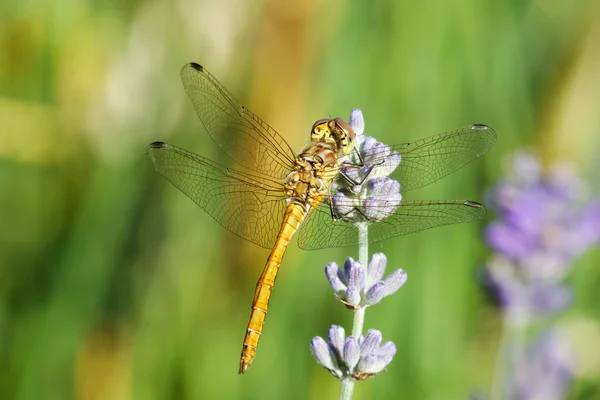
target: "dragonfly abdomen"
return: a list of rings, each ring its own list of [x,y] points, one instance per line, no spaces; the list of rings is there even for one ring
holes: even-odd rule
[[[268,257],[267,262],[262,274],[257,283],[253,300],[251,313],[247,326],[240,361],[239,373],[243,374],[251,364],[254,358],[268,309],[271,294],[283,256],[292,237],[306,216],[308,211],[303,205],[293,201],[287,207],[282,224],[273,249]]]

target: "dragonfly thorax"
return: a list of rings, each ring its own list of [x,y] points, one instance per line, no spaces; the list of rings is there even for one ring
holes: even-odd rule
[[[320,146],[312,146],[299,155],[296,161],[294,170],[288,175],[285,187],[286,195],[288,202],[295,202],[307,206],[314,207],[320,202],[323,196],[328,193],[328,188],[331,181],[337,173],[331,171],[331,166],[324,163],[321,157],[332,152],[331,150],[325,149]]]

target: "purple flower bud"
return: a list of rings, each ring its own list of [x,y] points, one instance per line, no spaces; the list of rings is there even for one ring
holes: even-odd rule
[[[380,373],[385,371],[385,369],[392,360],[392,358],[388,356],[378,356],[371,354],[361,359],[356,369],[357,371],[361,371],[356,375],[363,375],[367,374],[372,376]]]
[[[360,293],[364,287],[365,277],[362,265],[358,262],[353,260],[352,258],[348,258],[344,266],[345,268],[345,273],[348,283],[348,287],[352,287],[360,294]]]
[[[390,215],[394,213],[397,208],[400,204],[402,197],[400,193],[400,185],[397,181],[384,177],[374,177],[367,182],[367,191],[368,195],[364,198],[361,209],[363,213],[369,221],[373,222],[382,221]]]
[[[332,325],[328,333],[329,346],[332,352],[336,358],[340,359],[342,355],[344,343],[345,335],[345,331],[343,327]]]
[[[368,373],[373,373],[377,372],[376,365],[377,367],[377,356],[374,354],[369,354],[362,357],[357,367],[361,372]]]
[[[402,287],[407,280],[407,276],[406,272],[401,269],[398,269],[391,274],[383,281],[385,285],[385,292],[384,296],[388,296],[394,293]]]
[[[380,331],[374,329],[370,329],[367,333],[363,339],[361,343],[361,356],[365,356],[369,354],[374,354],[376,350],[378,350],[382,340],[382,335]]]
[[[355,144],[356,151],[362,156],[358,157],[355,151],[347,156],[348,161],[342,165],[342,172],[351,182],[341,178],[335,180],[331,188],[333,208],[337,216],[347,223],[372,222],[383,221],[395,212],[401,202],[400,183],[387,177],[397,168],[401,161],[401,156],[386,145],[371,137],[358,134]],[[350,117],[350,125],[354,127],[357,133],[365,128],[361,110],[354,109]]]
[[[384,177],[375,177],[377,178],[370,179],[367,185],[367,189],[372,192],[371,193],[374,197],[387,196],[399,193],[400,189],[400,183],[394,180]]]
[[[357,136],[363,135],[365,124],[363,114],[361,110],[357,108],[351,111],[349,119],[349,123],[352,128]]]
[[[387,157],[383,163],[377,165],[378,171],[378,176],[389,176],[399,165],[401,161],[401,154],[394,152]]]
[[[366,287],[368,288],[376,283],[381,280],[386,270],[387,260],[386,256],[382,253],[374,253],[368,266]]]
[[[369,378],[384,371],[393,358],[396,352],[396,346],[390,341],[381,346],[382,334],[376,330],[369,330],[366,335],[358,340],[351,336],[345,339],[343,327],[331,326],[329,333],[329,345],[321,337],[315,337],[311,342],[311,350],[317,362],[328,370],[340,380],[349,377],[355,380],[361,380]]]
[[[387,259],[383,253],[376,253],[373,256],[365,273],[360,263],[351,258],[347,258],[342,271],[335,262],[327,264],[325,271],[326,276],[337,297],[341,301],[349,308],[355,309],[376,304],[384,297],[388,296],[394,293],[406,282],[407,276],[405,272],[400,269],[391,274],[383,281],[381,279],[385,272]]]
[[[386,355],[393,358],[396,353],[397,349],[394,343],[390,341],[388,341],[381,346],[379,350],[378,355]]]
[[[320,337],[314,337],[310,344],[310,348],[313,355],[318,363],[327,369],[331,371],[338,370],[337,365],[336,367],[337,362],[332,357],[329,346],[325,340]],[[340,375],[341,377],[341,370]]]
[[[354,197],[346,194],[346,191],[338,190],[335,194],[332,199],[334,208],[337,216],[338,216],[345,220],[345,219],[352,218],[355,213],[355,208],[358,203]],[[351,171],[347,175],[352,179],[359,179],[359,176],[353,177]]]
[[[335,262],[332,262],[327,264],[325,271],[328,281],[331,286],[336,294],[337,295],[342,292],[346,291],[346,285],[342,281],[339,276],[340,270],[338,266]]]
[[[351,306],[354,308],[360,308],[356,306],[359,306],[361,302],[361,295],[360,291],[357,287],[353,286],[349,286],[346,291],[345,299],[344,299],[346,304]]]
[[[346,339],[344,346],[343,353],[343,357],[346,364],[351,371],[358,363],[360,359],[360,347],[356,339],[351,336]]]
[[[365,303],[368,307],[369,306],[376,304],[382,299],[386,296],[386,287],[385,282],[379,281],[368,290],[366,294]]]
[[[362,344],[368,343],[368,347],[373,350],[366,353],[362,353],[365,347],[361,347],[361,354],[363,354],[359,363],[355,369],[355,372],[354,376],[362,376],[362,379],[383,372],[387,366],[392,360],[396,352],[396,346],[391,342],[387,342],[380,347],[381,339],[381,334],[379,331],[373,330],[373,334],[369,331]],[[370,339],[366,340],[370,333],[372,335]]]

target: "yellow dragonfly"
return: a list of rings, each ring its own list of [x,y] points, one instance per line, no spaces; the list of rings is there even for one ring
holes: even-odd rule
[[[368,159],[371,164],[384,164],[391,153],[400,154],[401,162],[390,177],[400,182],[403,192],[425,186],[455,171],[489,150],[496,141],[495,131],[484,125],[472,125],[417,141],[393,146],[375,147],[370,154],[362,154],[354,148],[355,134],[351,126],[339,118],[318,120],[310,131],[311,142],[297,154],[273,128],[237,101],[204,67],[190,62],[180,70],[183,84],[206,131],[220,148],[245,169],[239,170],[224,166],[201,156],[163,142],[155,142],[149,145],[148,151],[157,172],[188,196],[225,228],[237,235],[264,248],[271,249],[264,270],[257,283],[240,359],[239,373],[244,373],[253,361],[262,331],[273,286],[285,251],[293,235],[299,230],[299,247],[309,249],[354,245],[358,242],[357,229],[334,211],[330,189],[335,180],[346,178],[341,170],[346,167],[362,168],[361,159]],[[443,225],[472,221],[485,216],[485,208],[478,203],[470,201],[394,201],[394,212],[380,222],[369,221],[369,241],[373,242]],[[358,154],[359,162],[351,166],[347,161],[352,153]]]

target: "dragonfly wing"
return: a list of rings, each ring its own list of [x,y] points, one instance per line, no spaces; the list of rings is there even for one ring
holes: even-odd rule
[[[188,63],[181,69],[181,79],[199,117],[208,133],[219,147],[233,159],[240,164],[259,173],[278,178],[284,177],[293,169],[295,154],[285,140],[269,125],[239,103],[235,99],[216,78],[201,66],[195,63]]]
[[[496,142],[496,134],[493,129],[485,125],[476,124],[467,126],[451,131],[412,142],[391,146],[382,145],[374,146],[362,154],[365,163],[385,166],[386,162],[393,168],[392,164],[396,165],[397,160],[389,155],[395,153],[400,154],[400,163],[390,177],[400,182],[402,192],[412,190],[426,186],[454,172],[490,150]]]
[[[368,235],[370,243],[378,242],[392,237],[410,234],[419,231],[441,226],[468,222],[479,219],[485,216],[486,210],[481,204],[470,201],[402,201],[395,212],[387,218],[378,222],[370,223]],[[329,204],[320,204],[309,216],[300,230],[298,243],[301,248],[311,250],[332,247],[343,247],[358,244],[358,230],[353,224],[340,220],[333,220]]]
[[[272,179],[237,171],[222,166],[210,160],[180,148],[161,142],[155,142],[149,146],[148,151],[157,172],[168,180],[196,203],[225,228],[237,235],[262,247],[272,248],[279,230],[286,203],[281,183]]]

